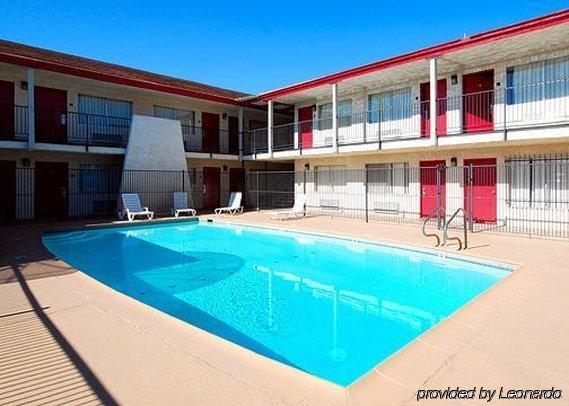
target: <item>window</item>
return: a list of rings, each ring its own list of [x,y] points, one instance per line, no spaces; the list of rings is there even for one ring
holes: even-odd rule
[[[338,125],[341,129],[341,127],[347,127],[351,126],[352,122],[352,100],[345,100],[338,103]]]
[[[346,175],[346,166],[334,165],[336,166],[316,166],[314,169],[315,183],[315,187],[316,191],[334,191],[336,188],[348,185],[347,184]]]
[[[564,57],[545,61],[541,61],[508,68],[507,71],[507,104],[511,105],[514,104],[534,102],[546,99],[551,99],[565,97],[569,96],[569,57]]]
[[[110,99],[99,97],[79,94],[78,99],[78,111],[80,113],[110,117],[125,118],[132,118],[132,103],[128,101]]]
[[[368,96],[368,123],[374,123],[399,120],[410,118],[413,114],[412,92],[410,87],[407,88],[374,94]]]
[[[506,179],[508,190],[508,195],[507,202],[510,207],[538,207],[569,203],[569,158],[522,158],[520,159],[512,159],[506,161]]]
[[[96,195],[117,193],[118,191],[121,178],[121,169],[115,166],[100,164],[81,164],[79,168],[80,175],[79,178],[79,193],[82,194]]]
[[[346,127],[352,124],[352,100],[343,100],[338,102],[338,127]],[[332,103],[329,103],[318,106],[318,130],[327,130],[332,129],[333,125],[332,120]]]
[[[132,103],[127,101],[109,99],[98,97],[79,94],[78,99],[78,113],[79,111],[78,123],[87,126],[89,139],[95,142],[110,144],[121,143],[126,142],[131,121],[132,113]]]
[[[395,193],[396,188],[401,188],[400,192],[407,193],[409,188],[409,163],[382,163],[380,164],[370,164],[366,165],[368,186],[371,192],[391,194]]]
[[[154,105],[154,116],[157,117],[178,120],[181,122],[182,126],[186,126],[193,127],[195,124],[195,111],[188,110],[168,107]]]
[[[157,117],[171,119],[175,120],[179,120],[181,124],[182,134],[185,136],[195,133],[195,111],[181,109],[154,105],[154,116]]]

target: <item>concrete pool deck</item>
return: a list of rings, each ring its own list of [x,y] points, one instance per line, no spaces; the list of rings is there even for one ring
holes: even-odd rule
[[[0,227],[0,404],[60,403],[66,400],[72,403],[169,404],[297,404],[316,405],[415,404],[417,389],[473,388],[544,389],[554,387],[562,390],[565,399],[569,388],[569,294],[569,242],[534,239],[484,233],[470,234],[470,248],[463,255],[518,264],[518,269],[451,317],[423,335],[349,387],[342,388],[256,354],[169,316],[116,292],[54,258],[41,244],[41,230],[54,228],[55,224]],[[251,212],[236,216],[202,216],[223,221],[239,222],[407,244],[432,248],[432,241],[423,237],[417,227],[317,217],[293,221],[272,221],[266,212]],[[446,403],[461,404],[454,399]]]

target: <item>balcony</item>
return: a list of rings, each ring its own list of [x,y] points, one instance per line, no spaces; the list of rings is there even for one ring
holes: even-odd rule
[[[568,78],[554,81],[521,86],[513,86],[437,99],[437,134],[444,143],[459,136],[466,140],[465,136],[479,135],[481,140],[494,140],[487,134],[514,134],[518,131],[536,129],[561,127],[569,125],[569,85]],[[354,145],[376,144],[378,149],[382,148],[382,144],[394,141],[419,140],[430,137],[430,101],[414,101],[409,103],[389,104],[380,102],[380,107],[373,110],[355,112],[337,117],[337,143],[339,147]],[[332,117],[322,117],[308,121],[286,124],[273,127],[273,151],[303,151],[334,146],[334,133]],[[248,137],[244,154],[249,155],[267,152],[267,129],[256,130]],[[540,136],[532,132],[532,137]]]
[[[40,143],[107,147],[125,147],[127,143],[131,122],[130,118],[80,113],[67,111],[35,109],[35,142]],[[0,107],[0,139],[4,141],[27,141],[29,132],[28,107],[24,106],[4,105]]]

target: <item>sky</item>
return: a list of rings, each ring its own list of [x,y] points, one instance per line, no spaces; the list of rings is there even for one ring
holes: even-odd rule
[[[258,93],[415,50],[424,47],[560,10],[569,7],[569,1],[538,0],[496,1],[417,1],[413,0],[299,1],[290,0],[278,1],[159,1],[153,0],[123,1],[58,1],[0,0],[0,38],[95,59],[250,93]]]

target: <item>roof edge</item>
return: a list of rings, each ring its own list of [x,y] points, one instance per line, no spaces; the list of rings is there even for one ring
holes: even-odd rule
[[[505,38],[543,29],[569,22],[569,7],[556,12],[491,30],[421,49],[408,53],[331,74],[259,94],[256,99],[250,101],[263,101],[317,87],[328,84],[332,84],[340,81],[407,63],[439,56],[443,54],[474,46],[497,41]]]

